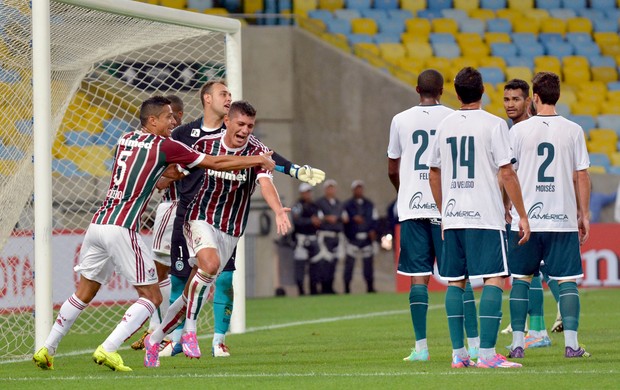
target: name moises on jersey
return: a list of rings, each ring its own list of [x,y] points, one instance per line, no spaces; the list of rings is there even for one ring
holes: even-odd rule
[[[553,184],[544,184],[546,185],[539,184],[541,185],[536,185],[535,190],[537,192],[555,192],[555,185]]]
[[[220,178],[224,180],[244,182],[247,181],[247,174],[245,173],[237,173],[226,171],[227,172],[221,171],[217,171],[210,169],[208,169],[208,175],[216,178]]]

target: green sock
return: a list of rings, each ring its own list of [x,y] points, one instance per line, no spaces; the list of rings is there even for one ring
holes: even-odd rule
[[[226,334],[230,326],[230,320],[233,308],[233,297],[234,295],[232,285],[233,271],[223,271],[219,276],[215,283],[215,290],[213,298],[214,330],[215,333]]]
[[[464,318],[463,297],[464,291],[462,288],[455,286],[448,286],[446,293],[445,300],[446,312],[448,319],[448,324],[450,336],[452,343],[453,350],[464,348]]]
[[[501,309],[502,303],[502,296],[503,292],[501,288],[491,285],[485,285],[483,289],[479,307],[480,329],[480,348],[487,349],[495,348],[502,315]]]
[[[528,311],[530,318],[529,327],[530,331],[540,331],[545,330],[544,311],[543,303],[544,303],[542,282],[539,276],[532,277],[529,293],[529,306]]]
[[[514,278],[510,295],[510,314],[512,330],[515,331],[524,332],[528,306],[529,283],[523,280],[515,279]]]
[[[547,282],[547,284],[556,302],[559,303],[560,297],[560,292],[559,285],[557,280],[549,279]]]
[[[476,310],[476,306],[474,294],[473,289],[469,280],[466,285],[463,297],[464,305],[464,317],[465,331],[468,338],[475,338],[479,336],[478,329],[478,322]]]
[[[560,310],[563,322],[564,330],[574,331],[578,330],[580,310],[580,302],[576,282],[564,282],[559,284]]]
[[[410,311],[416,340],[426,339],[428,302],[428,287],[423,284],[415,284],[411,286],[409,295]]]
[[[174,275],[170,275],[171,283],[170,304],[174,303],[183,293],[188,278],[184,278],[178,277]],[[177,329],[183,329],[185,321],[185,317],[183,314],[183,318],[177,327]]]

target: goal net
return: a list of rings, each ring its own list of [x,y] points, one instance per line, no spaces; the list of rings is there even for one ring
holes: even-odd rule
[[[52,141],[52,212],[51,254],[52,276],[37,275],[37,279],[51,276],[54,310],[74,292],[79,276],[73,272],[84,233],[94,212],[102,202],[108,185],[115,144],[120,135],[139,126],[137,115],[140,104],[145,98],[158,94],[179,96],[185,103],[185,119],[190,120],[200,117],[202,110],[198,94],[199,87],[211,78],[227,78],[235,99],[241,97],[240,74],[232,81],[230,69],[240,69],[240,56],[231,55],[229,27],[240,25],[235,21],[124,0],[50,0],[51,95],[51,123],[45,123]],[[33,143],[32,66],[32,17],[31,2],[27,0],[1,0],[0,8],[0,359],[31,354],[34,347],[34,200],[43,200],[33,193]],[[132,286],[117,276],[98,294],[70,331],[80,333],[109,333],[118,322],[120,315],[137,296]],[[158,198],[156,193],[142,220],[142,233],[148,245]],[[199,332],[209,332],[213,321],[203,314]]]

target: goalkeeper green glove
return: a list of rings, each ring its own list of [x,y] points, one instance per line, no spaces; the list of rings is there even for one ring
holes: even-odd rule
[[[313,186],[321,183],[325,178],[325,172],[319,169],[310,167],[309,165],[300,166],[292,163],[289,174],[294,177],[301,181],[309,183]]]

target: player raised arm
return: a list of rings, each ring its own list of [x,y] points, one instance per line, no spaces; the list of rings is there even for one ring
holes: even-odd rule
[[[267,203],[274,212],[276,217],[276,225],[278,234],[285,235],[291,227],[291,224],[287,214],[292,209],[282,206],[276,187],[275,187],[271,178],[266,176],[263,176],[258,179],[263,197]]]

